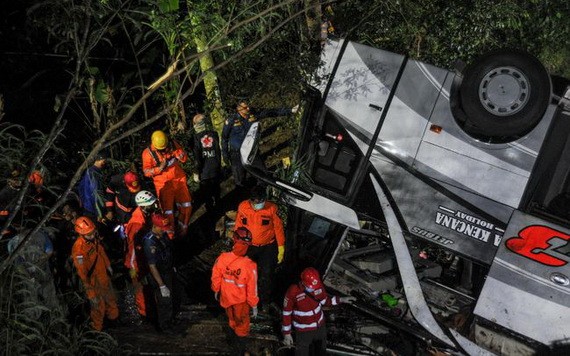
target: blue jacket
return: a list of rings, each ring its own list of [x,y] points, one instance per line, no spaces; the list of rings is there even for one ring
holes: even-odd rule
[[[290,108],[279,108],[275,109],[251,110],[248,118],[243,118],[240,114],[236,112],[229,117],[224,123],[224,126],[222,132],[222,154],[227,156],[230,151],[239,151],[247,133],[252,123],[262,118],[285,116],[291,114],[292,112]]]
[[[78,185],[78,193],[85,213],[94,217],[102,217],[104,214],[104,197],[103,174],[101,170],[95,166],[91,166],[86,171]]]
[[[159,272],[160,273],[167,273],[172,271],[173,267],[173,258],[172,243],[164,233],[159,239],[152,231],[146,234],[143,238],[143,247],[145,256],[148,264],[151,265],[155,265]]]

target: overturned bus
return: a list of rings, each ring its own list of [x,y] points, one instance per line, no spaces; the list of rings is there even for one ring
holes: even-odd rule
[[[288,218],[288,257],[310,262],[322,270],[328,288],[360,298],[354,307],[376,318],[385,333],[396,331],[449,351],[471,355],[486,354],[528,355],[545,352],[561,353],[570,342],[570,90],[566,79],[550,76],[538,60],[525,52],[500,50],[486,54],[468,66],[459,63],[454,70],[441,69],[401,55],[344,40],[329,42],[323,51],[323,72],[329,80],[309,90],[304,108],[297,158],[309,178],[306,182],[280,180],[251,166],[256,153],[259,134],[258,124],[253,125],[242,147],[242,160],[250,172],[283,192],[292,208]]]

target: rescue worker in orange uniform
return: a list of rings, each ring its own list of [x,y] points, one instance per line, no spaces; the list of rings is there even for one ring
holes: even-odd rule
[[[105,316],[111,321],[116,321],[119,315],[119,311],[116,302],[116,297],[111,282],[110,276],[113,272],[109,260],[101,243],[100,243],[95,225],[90,218],[83,216],[76,219],[75,224],[75,230],[79,235],[72,248],[72,257],[74,265],[82,282],[87,296],[90,302],[91,308],[90,314],[92,327],[96,330],[102,330]]]
[[[217,259],[213,267],[211,279],[211,289],[214,291],[216,299],[225,310],[229,320],[229,325],[237,338],[236,343],[237,350],[241,355],[245,350],[245,337],[249,334],[250,328],[250,306],[253,310],[253,318],[257,317],[257,305],[259,301],[257,293],[257,264],[245,255],[251,243],[252,239],[251,233],[244,226],[236,229],[233,236],[234,240],[233,251],[222,253]]]
[[[303,270],[301,274],[301,281],[290,286],[287,291],[284,299],[282,315],[282,332],[284,336],[284,344],[287,346],[293,346],[294,342],[291,334],[293,325],[296,331],[296,344],[295,355],[309,355],[312,348],[315,355],[326,355],[326,339],[327,335],[324,316],[322,308],[326,306],[330,307],[343,303],[350,303],[354,302],[355,298],[350,296],[346,297],[329,296],[326,291],[320,277],[319,272],[314,268],[310,267]]]
[[[125,232],[127,236],[127,249],[124,262],[125,267],[129,270],[129,274],[132,281],[135,297],[135,302],[138,312],[141,317],[146,318],[147,314],[146,305],[150,297],[151,291],[143,285],[142,280],[148,274],[148,270],[143,247],[143,236],[150,231],[152,226],[151,215],[159,210],[156,197],[148,191],[143,191],[136,193],[135,200],[137,207],[133,212],[130,219],[126,225]]]
[[[159,130],[154,132],[151,137],[151,145],[144,150],[142,154],[142,162],[144,175],[153,179],[155,187],[161,206],[165,215],[167,215],[171,226],[175,227],[174,220],[174,206],[175,202],[178,212],[178,232],[180,236],[185,236],[187,232],[189,220],[192,212],[191,197],[187,184],[187,178],[185,173],[180,164],[187,161],[187,154],[178,143],[173,140],[169,140],[166,134]],[[174,231],[169,231],[169,237],[174,238]]]
[[[252,237],[252,243],[248,250],[248,256],[258,264],[259,279],[260,308],[271,302],[273,273],[277,264],[282,262],[284,255],[285,234],[282,221],[278,214],[278,209],[276,204],[272,202],[266,201],[266,188],[257,184],[251,191],[249,199],[242,202],[238,206],[235,225],[235,229],[244,227],[251,231]]]

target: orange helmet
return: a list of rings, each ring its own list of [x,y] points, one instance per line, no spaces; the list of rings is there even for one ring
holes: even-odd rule
[[[37,170],[36,170],[32,172],[29,178],[30,185],[31,184],[35,186],[38,187],[43,185],[43,176],[41,172]]]
[[[309,268],[304,269],[301,274],[301,280],[304,286],[308,288],[317,289],[321,284],[320,276],[318,271],[314,268],[313,267],[309,267]]]
[[[95,231],[95,225],[91,219],[85,216],[81,216],[76,219],[75,224],[75,230],[78,234],[83,235],[88,235]]]

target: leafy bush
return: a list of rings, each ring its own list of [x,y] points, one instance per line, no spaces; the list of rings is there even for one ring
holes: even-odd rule
[[[100,355],[125,354],[119,351],[117,342],[108,334],[92,330],[86,325],[77,328],[69,323],[58,300],[49,300],[41,292],[41,280],[53,283],[50,276],[42,275],[42,271],[37,268],[33,269],[34,275],[30,275],[30,264],[20,262],[9,267],[0,277],[0,355]]]

